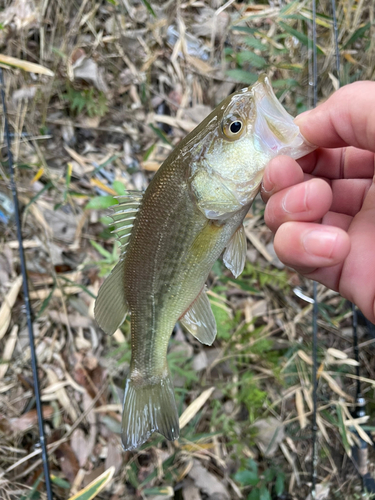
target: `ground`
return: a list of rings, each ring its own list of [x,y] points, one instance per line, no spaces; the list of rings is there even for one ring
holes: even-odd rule
[[[204,498],[305,499],[310,493],[312,464],[311,305],[293,291],[298,287],[311,298],[312,284],[281,264],[273,252],[272,235],[263,222],[264,205],[257,199],[246,219],[247,261],[244,273],[236,280],[218,260],[208,280],[209,296],[218,325],[218,337],[212,347],[204,347],[177,325],[170,345],[169,358],[180,414],[184,412],[181,439],[171,444],[155,434],[139,452],[122,452],[119,435],[123,389],[130,358],[129,321],[112,337],[105,336],[93,319],[93,304],[100,285],[119,257],[118,246],[109,228],[108,207],[114,203],[113,196],[131,189],[143,190],[175,144],[191,130],[230,92],[254,82],[261,71],[267,72],[282,104],[294,115],[312,106],[311,7],[306,1],[258,3],[210,1],[154,2],[123,0],[69,2],[28,0],[0,0],[0,64],[3,68],[28,273],[45,422],[55,499],[67,499],[113,465],[116,473],[97,498],[116,499],[171,497],[187,500]],[[1,499],[45,498],[26,321],[6,148],[0,139],[0,490]],[[351,306],[337,294],[319,285],[318,475],[317,498],[360,498],[361,482],[349,457],[359,434],[366,439],[361,423],[371,433],[375,416],[374,393],[374,330],[359,316],[360,372],[368,419],[352,422],[350,412],[356,393],[355,363],[352,347]],[[337,2],[341,84],[374,77],[374,12],[372,0],[353,3]],[[331,2],[323,1],[318,4],[317,28],[319,77],[318,94],[322,100],[337,88]],[[374,473],[374,453],[369,449],[369,473]]]

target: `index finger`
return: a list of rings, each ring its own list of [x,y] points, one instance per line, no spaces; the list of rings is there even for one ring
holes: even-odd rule
[[[305,173],[322,177],[329,179],[351,179],[364,178],[366,179],[374,177],[375,161],[375,155],[373,152],[351,147],[337,149],[319,148],[304,157],[299,159],[298,163]]]
[[[305,138],[310,142],[320,147],[331,148],[350,146],[375,152],[375,82],[361,81],[343,87],[336,92],[326,101],[314,109],[299,115],[295,120]]]

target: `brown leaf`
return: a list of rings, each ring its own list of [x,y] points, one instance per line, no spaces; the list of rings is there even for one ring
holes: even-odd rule
[[[55,454],[59,462],[61,469],[65,476],[67,480],[72,484],[76,476],[80,467],[78,461],[74,452],[69,444],[65,442],[61,444],[59,448],[56,450]]]
[[[32,409],[20,417],[10,419],[11,427],[14,432],[24,432],[32,427],[37,425],[38,419],[36,409]],[[51,419],[54,413],[54,407],[47,405],[42,406],[43,419]]]

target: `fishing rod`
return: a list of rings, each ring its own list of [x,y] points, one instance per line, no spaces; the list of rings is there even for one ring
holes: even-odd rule
[[[26,264],[23,245],[23,240],[21,228],[20,214],[14,169],[13,158],[11,147],[11,140],[7,115],[7,111],[5,95],[5,88],[2,68],[0,66],[0,89],[4,119],[4,139],[7,151],[10,180],[10,184],[13,200],[20,260],[23,283],[23,290],[27,324],[29,339],[34,387],[36,409],[38,418],[39,436],[39,445],[41,449],[46,490],[47,500],[53,500],[53,495],[49,470],[48,455],[44,427],[38,370],[38,365],[35,347],[35,340],[33,328],[32,314],[29,295]]]

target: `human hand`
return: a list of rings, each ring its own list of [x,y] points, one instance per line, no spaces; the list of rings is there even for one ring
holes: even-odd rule
[[[320,148],[297,161],[281,156],[271,160],[265,171],[262,189],[262,197],[267,204],[265,214],[265,222],[275,234],[274,244],[275,250],[281,261],[307,277],[320,282],[356,304],[370,321],[375,322],[375,82],[358,82],[343,87],[315,109],[302,114],[295,119],[305,138]]]

